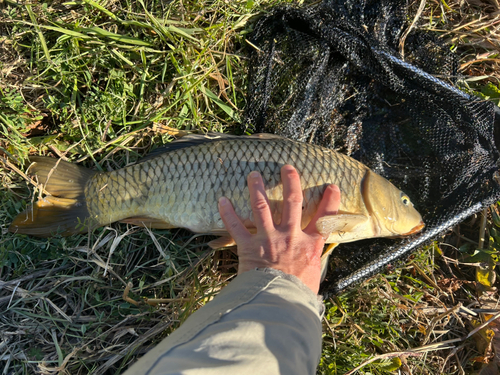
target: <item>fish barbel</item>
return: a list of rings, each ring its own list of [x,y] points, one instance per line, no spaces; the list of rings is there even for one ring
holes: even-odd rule
[[[159,149],[137,163],[112,172],[97,172],[73,164],[47,157],[33,157],[29,172],[36,177],[50,195],[41,198],[30,208],[16,217],[8,230],[14,232],[44,237],[58,233],[64,235],[86,232],[90,229],[119,221],[155,228],[187,228],[194,232],[225,236],[222,241],[212,243],[214,247],[230,242],[218,210],[218,199],[223,195],[231,201],[237,214],[248,228],[254,228],[254,224],[246,178],[251,171],[259,171],[262,175],[275,222],[280,223],[283,203],[280,169],[285,164],[292,164],[299,172],[303,194],[302,228],[305,228],[314,215],[326,187],[330,184],[337,184],[342,192],[339,215],[324,217],[318,221],[317,229],[328,237],[326,243],[340,243],[375,237],[391,237],[412,234],[422,230],[424,223],[408,197],[387,180],[373,172],[361,163],[347,156],[325,148],[268,134],[239,137],[212,133],[212,136],[190,135]]]

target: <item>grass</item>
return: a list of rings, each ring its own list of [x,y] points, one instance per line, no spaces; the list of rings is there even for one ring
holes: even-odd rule
[[[38,239],[6,232],[13,217],[36,197],[21,174],[30,153],[55,156],[101,170],[117,169],[145,155],[157,144],[171,140],[178,133],[200,130],[231,131],[245,108],[246,73],[245,39],[257,14],[279,1],[188,1],[167,3],[158,1],[94,0],[21,4],[7,0],[0,7],[0,165],[1,171],[0,208],[0,357],[4,374],[116,374],[181,324],[194,311],[210,300],[235,274],[237,259],[232,250],[210,251],[206,245],[208,238],[182,230],[152,231],[115,224],[88,235],[63,238]],[[360,373],[382,374],[395,373],[460,374],[477,372],[491,360],[493,351],[486,327],[467,339],[476,326],[498,311],[496,289],[481,284],[478,280],[494,283],[494,257],[498,241],[494,236],[472,257],[479,244],[481,221],[480,214],[413,256],[406,264],[377,276],[327,302],[327,313],[324,322],[324,348],[318,374],[344,374],[361,365]],[[472,77],[462,82],[462,89],[477,93],[487,100],[498,100],[499,75],[497,3],[478,1],[476,5],[437,1],[428,1],[417,25],[440,34],[460,55],[462,72]],[[492,236],[496,212],[493,208],[485,224]],[[456,339],[440,351],[429,344]]]

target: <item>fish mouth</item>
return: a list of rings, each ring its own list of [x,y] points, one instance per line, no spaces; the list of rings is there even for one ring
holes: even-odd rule
[[[417,233],[421,231],[425,226],[424,222],[422,220],[418,225],[413,228],[408,232],[403,234],[403,236],[405,236]]]

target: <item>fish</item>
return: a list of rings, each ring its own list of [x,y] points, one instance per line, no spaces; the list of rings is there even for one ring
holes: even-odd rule
[[[280,223],[283,204],[283,189],[280,172],[282,166],[289,164],[295,167],[299,174],[303,193],[302,228],[306,227],[315,213],[326,187],[331,184],[337,184],[341,192],[341,200],[338,214],[323,217],[317,221],[316,227],[330,245],[377,237],[397,237],[418,233],[424,226],[421,216],[410,201],[409,197],[390,182],[355,159],[330,149],[269,134],[238,136],[219,133],[207,135],[188,135],[155,150],[137,163],[110,172],[99,172],[55,158],[36,156],[30,158],[31,164],[28,171],[48,193],[15,218],[9,228],[11,232],[43,237],[59,234],[65,236],[81,233],[116,222],[120,222],[160,229],[185,228],[197,233],[204,233],[221,236],[209,244],[215,248],[234,244],[224,226],[218,210],[218,199],[223,196],[228,198],[245,226],[251,230],[255,228],[246,178],[251,171],[258,171],[262,175],[273,218],[276,224]]]

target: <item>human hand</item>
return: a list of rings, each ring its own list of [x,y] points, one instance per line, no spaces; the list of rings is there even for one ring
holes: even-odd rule
[[[257,268],[273,268],[295,276],[302,280],[314,293],[318,294],[320,281],[320,260],[325,240],[316,228],[316,222],[320,217],[337,214],[340,203],[340,189],[335,185],[329,185],[325,191],[316,213],[311,221],[305,229],[301,230],[302,204],[303,198],[299,176],[295,168],[290,165],[286,165],[281,168],[284,202],[281,223],[277,226],[273,220],[261,175],[257,172],[251,172],[247,179],[255,225],[257,230],[256,234],[251,234],[238,217],[228,199],[222,196],[219,201],[219,212],[227,230],[237,244],[239,260],[238,274]]]

